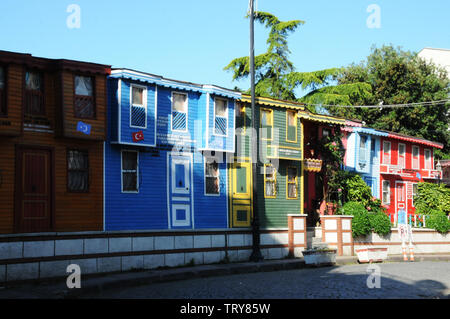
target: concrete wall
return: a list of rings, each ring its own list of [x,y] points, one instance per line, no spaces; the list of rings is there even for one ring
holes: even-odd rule
[[[415,254],[427,254],[450,253],[450,233],[445,234],[441,234],[434,230],[430,229],[424,229],[412,228],[413,236],[413,246]],[[386,247],[388,248],[388,255],[398,254],[402,254],[401,243],[397,228],[392,228],[392,232],[388,235],[383,237],[376,234],[372,233],[364,237],[354,238],[354,248],[360,248],[363,246]]]
[[[191,231],[175,232],[171,231],[150,233],[128,232],[99,232],[71,234],[27,235],[12,235],[0,236],[0,282],[68,276],[66,269],[69,264],[78,264],[81,268],[81,274],[89,274],[150,269],[166,266],[173,267],[189,264],[209,264],[223,262],[227,256],[230,262],[241,261],[248,261],[252,251],[252,235],[251,230],[228,230],[219,231]],[[289,254],[289,240],[288,229],[278,230],[261,230],[261,252],[265,259],[283,259]]]

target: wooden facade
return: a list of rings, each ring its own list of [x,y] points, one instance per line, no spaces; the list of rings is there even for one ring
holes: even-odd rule
[[[240,97],[240,93],[214,86],[196,84],[173,80],[142,72],[126,69],[114,69],[108,80],[109,93],[108,98],[109,111],[108,116],[108,138],[105,146],[105,230],[135,230],[152,229],[156,230],[181,229],[226,229],[228,225],[227,198],[227,154],[233,154],[235,147],[235,128],[234,115],[236,99]]]
[[[300,114],[301,119],[304,131],[304,157],[303,161],[304,177],[304,201],[302,202],[304,209],[304,213],[308,215],[307,220],[308,227],[315,227],[320,215],[324,215],[327,209],[326,204],[327,199],[323,197],[327,186],[327,181],[323,179],[321,172],[324,168],[322,164],[322,155],[316,151],[316,144],[326,135],[333,134],[337,124],[340,126],[345,124],[345,119],[326,115],[312,114],[306,111]]]
[[[287,214],[302,214],[303,188],[302,161],[303,157],[303,128],[298,113],[304,109],[302,104],[267,98],[257,97],[255,113],[258,131],[259,153],[258,158],[257,195],[260,223],[262,228],[286,228],[288,224]],[[234,155],[233,163],[229,163],[229,177],[230,193],[229,197],[230,227],[250,227],[253,214],[252,173],[252,148],[251,135],[252,129],[251,106],[251,97],[243,94],[238,107],[236,121],[236,151]]]
[[[106,133],[106,75],[110,73],[110,66],[66,60],[56,60],[40,58],[25,54],[0,51],[0,66],[4,72],[4,111],[0,117],[0,200],[0,233],[57,232],[103,230],[103,143]],[[79,85],[75,90],[75,77],[82,77],[92,84],[84,99],[89,100],[82,106],[96,111],[92,116],[82,117],[74,113],[75,105],[78,101],[75,92],[80,93]]]

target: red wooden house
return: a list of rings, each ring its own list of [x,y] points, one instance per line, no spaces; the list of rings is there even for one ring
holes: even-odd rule
[[[417,186],[419,182],[437,182],[441,177],[441,172],[435,169],[434,156],[434,149],[443,149],[442,144],[415,137],[407,136],[401,134],[389,132],[389,136],[381,138],[380,175],[380,193],[383,204],[388,208],[388,213],[392,214],[402,209],[411,214],[415,213],[414,202],[414,196],[417,192]]]
[[[34,57],[29,54],[0,51],[0,227],[0,234],[16,233],[103,230],[103,142],[106,136],[106,78],[110,71],[110,66],[67,60],[58,60]]]

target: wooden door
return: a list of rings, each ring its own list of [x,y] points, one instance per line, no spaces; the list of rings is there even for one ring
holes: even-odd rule
[[[252,209],[252,185],[251,181],[252,171],[252,167],[251,163],[245,162],[243,163],[234,163],[230,165],[231,169],[231,194],[230,199],[231,227],[249,227],[251,223]]]
[[[52,186],[52,153],[49,149],[25,148],[19,147],[17,153],[16,188],[15,232],[42,232],[51,231],[53,227],[52,214],[53,184]]]
[[[169,211],[170,228],[193,228],[192,203],[192,158],[192,154],[184,154],[168,153],[169,169],[169,181],[168,185],[169,205],[170,206]]]
[[[395,211],[398,212],[399,210],[403,210],[407,213],[407,206],[406,191],[406,187],[405,182],[396,181],[395,183],[396,195],[396,207]]]

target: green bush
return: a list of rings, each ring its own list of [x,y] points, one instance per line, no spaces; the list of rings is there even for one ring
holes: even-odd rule
[[[369,218],[371,229],[376,233],[380,235],[386,235],[390,233],[391,231],[391,223],[389,217],[384,213],[380,211],[372,213],[369,213]]]
[[[416,208],[416,214],[430,214],[431,211],[434,210],[440,211],[447,215],[450,215],[450,188],[446,188],[442,183],[441,185],[432,183],[418,183],[418,193],[414,199],[414,204]]]
[[[385,235],[391,232],[391,223],[389,217],[385,214],[381,208],[377,208],[375,203],[376,209],[372,209],[370,213],[363,204],[355,201],[345,203],[342,208],[336,213],[342,215],[353,215],[352,226],[352,233],[353,237],[364,236],[368,234],[372,231],[380,235]]]
[[[364,205],[358,202],[348,202],[344,204],[341,210],[339,210],[339,214],[346,215],[350,215],[354,216],[352,222],[352,237],[365,236],[371,231],[371,227],[368,213]]]
[[[450,222],[447,217],[447,216],[444,212],[437,210],[431,210],[429,215],[430,216],[426,218],[426,223],[427,227],[434,229],[439,232],[442,233],[446,233],[450,231]]]

